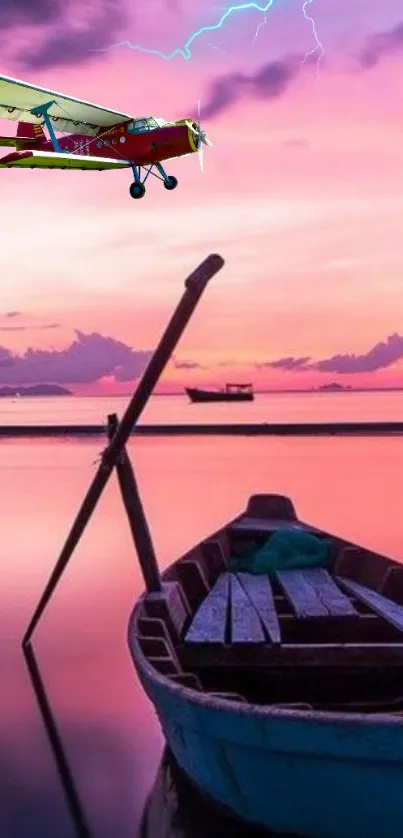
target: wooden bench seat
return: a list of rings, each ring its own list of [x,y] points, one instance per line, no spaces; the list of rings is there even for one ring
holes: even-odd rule
[[[200,605],[185,636],[185,643],[215,643],[223,644],[227,642],[236,644],[243,643],[280,643],[281,639],[279,623],[270,582],[267,576],[255,576],[245,573],[234,574],[226,572],[220,575],[215,584]]]
[[[375,591],[360,584],[350,579],[342,577],[337,577],[337,581],[348,591],[373,610],[377,614],[393,625],[401,631],[403,631],[403,606],[389,599]]]
[[[290,602],[297,617],[301,618],[322,617],[345,617],[358,616],[356,609],[350,600],[340,589],[327,570],[320,568],[305,568],[307,569],[277,571],[276,577]]]

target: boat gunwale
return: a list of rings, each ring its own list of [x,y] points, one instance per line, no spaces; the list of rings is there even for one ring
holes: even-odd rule
[[[300,721],[310,721],[325,724],[331,723],[342,726],[349,725],[354,726],[358,721],[363,725],[370,727],[380,726],[395,726],[399,728],[403,726],[403,714],[399,716],[389,713],[357,713],[346,711],[305,710],[280,707],[274,704],[259,705],[234,699],[225,699],[216,694],[197,690],[174,681],[168,676],[158,671],[148,660],[141,648],[138,638],[137,622],[141,616],[141,610],[146,598],[145,591],[136,603],[130,615],[128,629],[128,643],[134,663],[138,669],[159,686],[166,688],[179,697],[183,697],[196,705],[200,705],[226,711],[227,713],[235,711],[237,715],[251,716],[264,719],[268,718],[279,719],[292,719]]]

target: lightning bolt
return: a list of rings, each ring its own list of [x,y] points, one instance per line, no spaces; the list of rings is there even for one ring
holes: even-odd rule
[[[252,43],[254,44],[256,41],[258,37],[259,32],[262,27],[266,25],[267,21],[267,14],[265,11],[263,21],[260,21],[257,26],[254,38]]]
[[[265,3],[247,2],[231,6],[225,9],[218,7],[217,11],[222,12],[218,22],[204,26],[192,33],[182,48],[176,48],[170,53],[165,53],[157,49],[147,48],[126,40],[113,44],[105,48],[90,51],[107,52],[113,49],[126,46],[130,49],[157,56],[167,61],[179,56],[188,61],[192,56],[191,48],[194,42],[205,33],[220,30],[228,19],[236,12],[255,10],[263,14],[265,18],[258,24],[253,42],[257,39],[261,27],[267,23],[267,13],[273,5],[274,0],[269,0]],[[315,21],[307,12],[308,7],[315,0],[304,0],[302,7],[302,12],[305,19],[310,23],[315,42],[314,47],[306,53],[302,63],[306,62],[311,55],[318,54],[317,69],[318,74],[321,59],[324,54],[324,48],[319,38]]]
[[[314,39],[314,47],[306,53],[302,63],[304,64],[310,57],[316,54],[317,55],[316,70],[316,83],[319,80],[320,64],[325,52],[324,48],[317,31],[316,23],[313,17],[308,14],[308,6],[312,4],[315,0],[304,0],[302,7],[302,12],[305,19],[310,23],[312,32]]]

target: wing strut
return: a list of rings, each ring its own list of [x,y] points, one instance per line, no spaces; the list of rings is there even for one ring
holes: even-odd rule
[[[43,116],[45,124],[49,133],[51,141],[52,142],[54,151],[60,153],[68,153],[63,149],[61,148],[59,144],[50,118],[48,113],[48,109],[53,105],[57,103],[53,100],[49,102],[42,105],[37,106],[31,109],[31,113],[36,116]]]

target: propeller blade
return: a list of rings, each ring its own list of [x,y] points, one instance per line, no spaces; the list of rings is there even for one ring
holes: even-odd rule
[[[199,164],[201,172],[204,173],[203,166],[203,144],[201,139],[200,137],[198,144],[198,152]]]
[[[213,145],[211,141],[203,134],[201,138],[203,143],[208,147],[210,147],[210,149]]]

